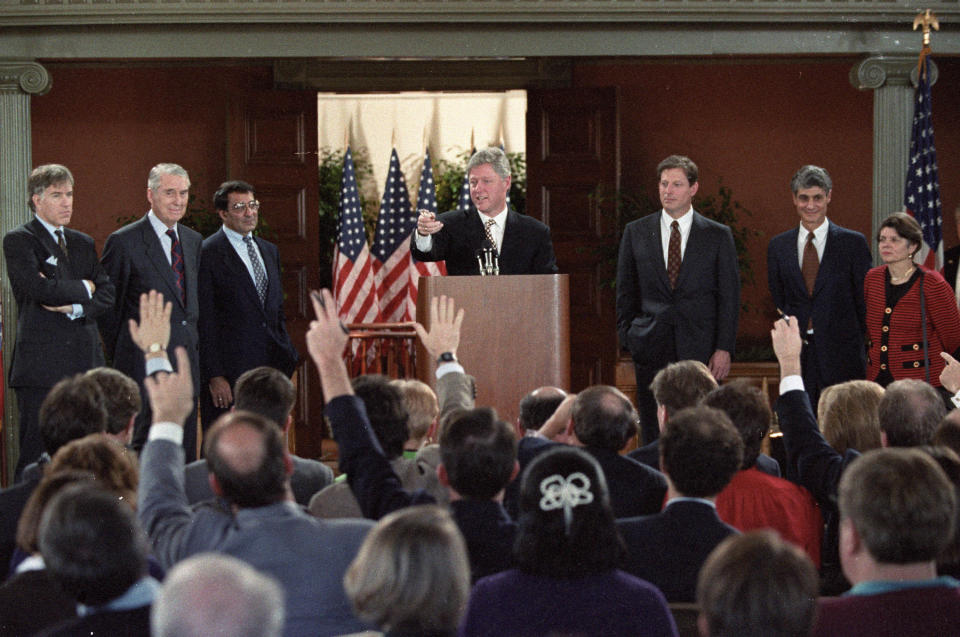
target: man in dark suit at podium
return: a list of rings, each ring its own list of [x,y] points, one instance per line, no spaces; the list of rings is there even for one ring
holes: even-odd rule
[[[445,261],[448,275],[475,275],[480,273],[477,253],[488,240],[499,257],[499,274],[555,274],[557,270],[549,228],[539,221],[510,209],[506,202],[511,182],[510,164],[503,150],[496,148],[486,148],[475,153],[468,162],[466,170],[469,178],[471,198],[478,212],[453,210],[436,217],[431,213],[422,211],[418,219],[417,230],[411,239],[411,251],[414,258],[420,261]]]
[[[252,234],[258,223],[260,206],[252,185],[241,181],[227,181],[214,193],[214,206],[223,222],[223,227],[203,241],[198,279],[200,312],[199,323],[201,383],[201,413],[204,432],[233,404],[233,386],[245,371],[261,366],[271,367],[290,377],[299,358],[286,329],[279,255],[276,245]]]
[[[621,344],[628,348],[635,363],[638,408],[644,445],[659,436],[655,401],[649,386],[657,372],[670,362],[687,359],[705,362],[718,382],[728,375],[735,344],[739,313],[740,283],[736,249],[730,228],[705,217],[693,210],[692,199],[698,189],[698,167],[688,157],[673,155],[662,161],[657,169],[662,210],[627,224],[624,231],[619,252],[617,279],[617,325]]]

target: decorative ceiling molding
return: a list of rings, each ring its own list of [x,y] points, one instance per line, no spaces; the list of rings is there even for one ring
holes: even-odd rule
[[[5,26],[122,25],[175,23],[334,23],[399,23],[413,21],[420,23],[512,23],[541,24],[605,22],[661,23],[710,22],[797,22],[854,26],[858,24],[909,24],[917,10],[916,2],[900,0],[610,0],[498,0],[96,0],[0,0],[0,23]],[[946,22],[960,15],[958,0],[934,0],[923,4]]]

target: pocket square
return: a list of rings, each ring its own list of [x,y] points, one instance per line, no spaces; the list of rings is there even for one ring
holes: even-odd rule
[[[56,266],[58,265],[58,261],[56,257],[52,255],[48,257],[48,258],[45,262],[51,265]]]

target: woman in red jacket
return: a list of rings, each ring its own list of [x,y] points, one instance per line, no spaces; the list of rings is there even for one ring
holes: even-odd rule
[[[956,355],[960,346],[960,313],[952,290],[939,273],[915,263],[914,259],[923,242],[922,230],[914,218],[904,213],[895,213],[882,222],[878,235],[879,251],[884,264],[868,271],[864,284],[868,346],[867,378],[885,386],[896,380],[907,378],[924,380],[936,387],[940,386],[939,376],[945,364],[939,353],[943,351]]]

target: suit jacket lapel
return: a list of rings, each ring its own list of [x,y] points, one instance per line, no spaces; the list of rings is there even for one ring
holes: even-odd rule
[[[267,304],[275,292],[279,292],[281,284],[280,272],[274,259],[267,259],[268,250],[265,241],[258,237],[254,237],[254,241],[257,243],[264,266],[267,279]],[[282,291],[278,298],[282,298]]]
[[[658,212],[651,216],[651,221],[647,231],[642,238],[645,244],[644,250],[654,265],[653,269],[665,290],[672,291],[666,270],[666,263],[664,257],[662,244],[661,221],[661,216],[662,212]]]
[[[63,278],[76,278],[73,274],[73,269],[70,267],[69,260],[60,248],[47,229],[35,216],[27,225],[28,229],[38,240],[46,251],[57,260],[56,268],[59,274],[61,272],[66,276]],[[66,242],[66,232],[64,232]]]
[[[789,243],[786,256],[787,260],[787,273],[796,289],[807,295],[806,281],[804,280],[800,265],[800,260],[801,256],[798,251],[799,227],[795,227],[789,234]]]
[[[240,281],[240,285],[249,298],[254,306],[262,308],[256,289],[254,282],[247,267],[224,233],[221,231],[221,248],[224,259],[224,263],[230,270],[233,274],[236,280]],[[257,244],[262,256],[264,252],[262,247],[258,238],[254,237],[254,240]],[[270,278],[268,272],[268,295],[269,289]],[[262,260],[266,263],[266,258]]]
[[[700,272],[705,271],[696,264],[707,252],[703,249],[705,238],[703,234],[704,218],[694,210],[690,232],[684,252],[677,280],[676,289],[681,288],[686,278],[688,278],[690,272]],[[662,242],[659,248],[662,256]],[[666,264],[663,268],[664,275],[666,272]],[[660,230],[660,224],[658,223],[657,229]]]
[[[508,259],[514,258],[521,253],[521,246],[522,238],[519,231],[519,213],[515,212],[512,208],[508,208],[508,211],[499,256],[502,265],[506,254]]]
[[[169,260],[149,219],[145,216],[141,222],[140,230],[144,248],[144,252],[147,259],[167,285],[168,290],[164,297],[183,306],[184,302],[177,286],[176,278]]]
[[[820,263],[816,280],[815,280],[813,296],[816,296],[826,283],[827,278],[829,277],[831,272],[836,272],[838,268],[839,253],[837,245],[839,240],[837,236],[839,234],[834,225],[829,222],[826,241]]]

